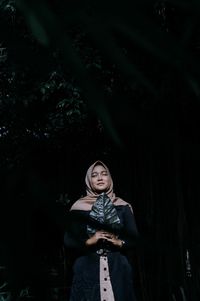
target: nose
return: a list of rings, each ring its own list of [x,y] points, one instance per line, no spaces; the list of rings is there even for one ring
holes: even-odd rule
[[[101,180],[102,179],[102,175],[100,174],[98,174],[98,180]]]

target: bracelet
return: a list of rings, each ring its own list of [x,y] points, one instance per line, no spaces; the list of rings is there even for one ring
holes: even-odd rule
[[[123,240],[121,240],[121,246],[122,248],[125,244],[125,241]]]

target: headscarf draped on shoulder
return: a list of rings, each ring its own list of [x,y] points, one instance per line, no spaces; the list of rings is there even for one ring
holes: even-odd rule
[[[98,160],[89,167],[87,171],[85,179],[86,187],[86,196],[79,199],[73,204],[70,210],[79,210],[90,211],[97,198],[98,198],[101,193],[96,192],[93,188],[91,182],[92,174],[93,170],[96,165],[102,165],[106,170],[108,174],[110,179],[110,183],[108,189],[106,193],[111,200],[115,206],[123,205],[124,206],[129,205],[129,206],[132,212],[132,206],[127,202],[116,196],[113,190],[113,181],[110,172],[108,168],[103,162]]]

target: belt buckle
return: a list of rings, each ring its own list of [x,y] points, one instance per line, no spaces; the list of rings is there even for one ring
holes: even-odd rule
[[[107,250],[102,248],[98,249],[96,252],[97,254],[102,256],[103,255],[107,255]]]

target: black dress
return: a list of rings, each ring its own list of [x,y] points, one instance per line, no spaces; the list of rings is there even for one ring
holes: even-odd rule
[[[64,240],[66,248],[72,252],[79,250],[79,255],[76,259],[73,266],[73,279],[71,288],[70,301],[110,301],[108,300],[120,301],[124,300],[135,301],[136,299],[134,292],[134,288],[132,267],[127,258],[126,251],[129,250],[134,249],[138,233],[134,216],[128,205],[123,206],[121,205],[115,207],[120,220],[122,227],[119,234],[119,238],[125,241],[125,243],[122,248],[105,245],[103,241],[93,247],[86,247],[85,242],[88,238],[87,231],[87,227],[90,211],[74,210],[70,212],[72,221],[70,229],[65,234]],[[110,290],[108,283],[111,283],[111,294],[106,290]],[[101,250],[106,250],[106,252],[101,253]]]

